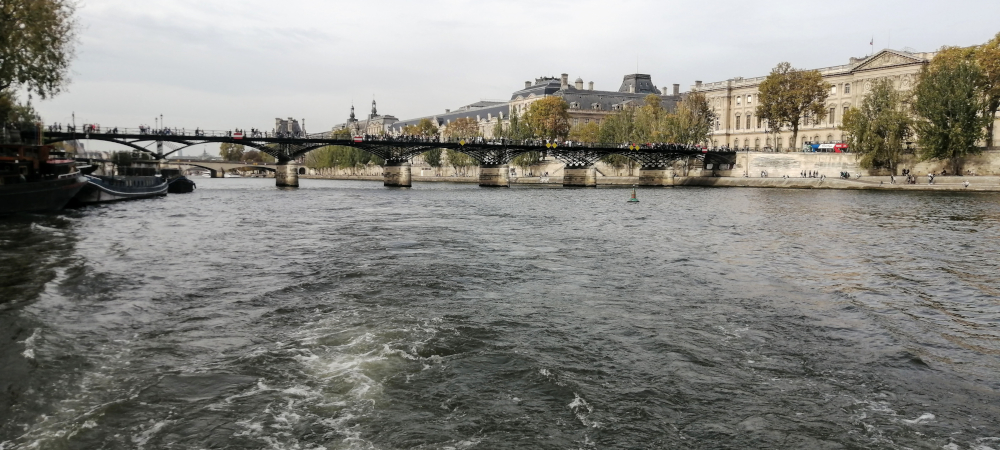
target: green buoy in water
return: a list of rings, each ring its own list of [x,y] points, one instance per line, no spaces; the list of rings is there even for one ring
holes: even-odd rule
[[[628,201],[630,203],[636,203],[640,201],[636,198],[636,189],[634,184],[631,197]]]

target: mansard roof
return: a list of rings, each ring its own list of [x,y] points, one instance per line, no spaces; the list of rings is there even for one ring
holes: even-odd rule
[[[571,105],[571,110],[598,110],[609,111],[617,109],[615,105],[636,104],[642,104],[644,100],[650,93],[637,93],[602,91],[596,91],[570,89],[561,91],[555,95],[562,97],[567,103]],[[673,96],[660,96],[661,103],[665,109],[672,110],[675,106],[677,102],[677,98]],[[572,108],[574,102],[577,106]],[[597,108],[593,107],[596,103]]]
[[[434,125],[439,127],[447,124],[452,121],[462,118],[470,118],[474,120],[482,119],[486,119],[490,117],[498,117],[501,113],[506,118],[509,113],[509,104],[506,102],[498,102],[482,101],[465,106],[456,111],[452,111],[439,114],[411,119],[394,123],[391,127],[391,131],[400,132],[405,126],[414,126],[424,119],[429,119]],[[488,104],[491,106],[477,107],[472,105]]]
[[[519,97],[523,98],[527,98],[532,95],[539,97],[551,95],[560,90],[561,84],[561,80],[544,76],[543,78],[536,79],[535,83],[531,87],[522,89],[514,92],[511,96],[511,100],[515,100]]]
[[[640,94],[662,94],[662,92],[652,83],[650,74],[637,74],[626,74],[618,91],[623,93],[634,92]],[[634,87],[634,91],[630,88]]]

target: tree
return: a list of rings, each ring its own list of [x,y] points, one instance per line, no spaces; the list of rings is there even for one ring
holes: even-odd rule
[[[257,150],[248,150],[242,154],[240,160],[244,162],[269,163],[275,162],[277,160],[272,156],[264,152]]]
[[[605,144],[614,144],[633,143],[639,141],[639,136],[638,129],[636,125],[636,108],[625,108],[617,112],[609,115],[604,118],[600,126],[599,136],[599,142]]]
[[[419,121],[416,125],[411,125],[405,126],[402,130],[402,134],[414,136],[434,136],[438,134],[438,128],[430,119],[424,118]]]
[[[524,119],[515,113],[516,114],[511,114],[509,121],[506,127],[504,127],[502,121],[498,121],[497,125],[494,128],[494,137],[515,140],[522,140],[534,137],[531,129]]]
[[[661,100],[659,96],[655,94],[649,94],[644,99],[644,104],[638,110],[635,115],[635,134],[634,139],[638,142],[648,142],[661,141],[664,130],[664,120],[667,115],[666,111],[663,109]]]
[[[600,139],[600,125],[596,122],[591,122],[577,125],[571,128],[568,137],[568,139],[575,142],[588,143],[597,143]]]
[[[711,135],[714,124],[718,116],[710,106],[706,97],[702,92],[695,92],[688,95],[683,101],[678,104],[676,113],[667,115],[664,119],[665,125],[665,131],[661,133],[662,141],[688,145],[695,145],[708,142]]]
[[[350,169],[352,175],[356,174],[356,170],[371,165],[384,165],[384,160],[376,156],[364,151],[353,147],[343,146],[326,146],[312,151],[307,154],[304,163],[307,167],[320,169],[325,168]]]
[[[226,161],[241,161],[245,152],[244,146],[240,144],[228,143],[221,143],[219,153],[221,158]]]
[[[465,176],[467,167],[477,166],[476,161],[468,155],[455,150],[450,149],[446,151],[446,157],[445,157],[447,164],[451,166],[455,169],[456,173],[460,172],[462,176]]]
[[[788,62],[782,62],[777,65],[759,86],[759,101],[755,112],[759,118],[767,120],[771,127],[778,129],[784,127],[792,130],[792,143],[791,148],[795,148],[799,127],[804,117],[817,122],[826,117],[825,103],[832,86],[824,82],[819,71],[805,71],[792,68]]]
[[[568,112],[569,106],[561,97],[550,96],[534,102],[529,107],[524,119],[530,128],[534,136],[547,139],[564,139],[568,134],[570,129]]]
[[[511,160],[511,164],[522,169],[522,173],[529,167],[536,165],[542,162],[543,155],[542,152],[536,151],[531,151],[529,152],[523,153],[515,157]]]
[[[67,80],[70,62],[73,56],[76,28],[74,16],[75,6],[71,0],[5,0],[0,3],[0,94],[13,90],[23,89],[44,99],[60,92]]]
[[[906,140],[912,135],[911,120],[904,108],[903,96],[893,86],[891,81],[884,79],[874,84],[872,90],[862,102],[860,108],[852,108],[845,113],[841,129],[845,131],[849,148],[855,153],[861,166],[868,169],[888,168],[894,175]]]
[[[436,168],[440,168],[442,164],[442,148],[436,148],[427,151],[422,154],[422,156],[425,162],[432,167]]]
[[[475,119],[467,117],[454,120],[446,126],[445,133],[449,138],[458,139],[476,137],[480,135],[479,125]]]
[[[914,91],[913,111],[918,117],[914,125],[918,138],[921,159],[949,160],[955,173],[959,173],[959,159],[968,154],[976,154],[982,150],[976,144],[985,137],[985,128],[993,118],[992,114],[986,114],[986,99],[981,90],[983,73],[976,62],[943,48],[944,59],[936,58],[922,71]]]
[[[13,92],[0,93],[0,127],[7,123],[20,124],[38,123],[41,119],[30,103],[22,105],[17,100]]]
[[[993,117],[1000,107],[1000,32],[989,41],[976,49],[976,59],[979,66],[983,73],[982,88],[986,97],[985,102],[986,115]],[[986,138],[987,146],[994,146],[994,120],[990,120],[987,124]]]

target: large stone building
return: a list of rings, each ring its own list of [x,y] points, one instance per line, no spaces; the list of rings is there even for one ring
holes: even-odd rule
[[[922,68],[934,57],[934,52],[923,53],[886,49],[868,57],[851,58],[848,64],[818,69],[824,80],[832,86],[826,104],[827,116],[821,121],[803,119],[799,129],[798,142],[791,143],[792,131],[772,132],[765,121],[760,120],[755,111],[758,101],[758,88],[767,76],[748,78],[738,77],[711,83],[696,82],[691,91],[703,92],[719,117],[711,138],[711,145],[754,150],[775,149],[781,151],[797,150],[807,143],[838,143],[844,140],[843,132],[839,129],[845,112],[852,106],[858,106],[875,81],[882,79],[890,79],[898,90],[905,91],[912,89]]]
[[[378,116],[374,103],[368,119],[357,120],[352,106],[351,115],[346,123],[335,125],[334,130],[348,128],[355,134],[378,134],[385,133],[400,134],[406,126],[415,125],[426,118],[437,126],[442,134],[446,132],[448,125],[458,119],[466,118],[475,120],[483,137],[492,138],[498,123],[508,124],[512,114],[523,115],[533,102],[552,96],[563,98],[569,106],[570,126],[594,122],[599,124],[606,116],[629,106],[641,106],[647,95],[653,94],[659,96],[664,109],[672,110],[681,97],[679,84],[674,84],[671,92],[665,87],[661,90],[656,87],[648,74],[626,74],[617,92],[594,90],[594,82],[590,82],[585,89],[583,80],[579,78],[571,85],[568,74],[562,74],[561,78],[541,77],[532,82],[526,80],[524,88],[513,92],[508,101],[480,101],[441,113],[399,121],[394,116]]]
[[[349,118],[345,123],[339,124],[333,127],[334,131],[345,129],[349,129],[352,135],[379,135],[383,134],[394,124],[398,122],[397,118],[391,115],[378,115],[376,102],[373,98],[371,111],[366,119],[360,120],[356,118],[354,106],[351,106]]]
[[[647,95],[653,94],[660,97],[662,106],[668,110],[673,110],[680,99],[680,85],[675,83],[671,95],[666,87],[661,90],[656,87],[648,74],[629,74],[624,76],[622,83],[617,91],[603,91],[594,89],[594,82],[589,82],[585,90],[583,80],[578,77],[571,86],[568,74],[562,74],[561,78],[547,77],[537,78],[534,83],[526,80],[524,88],[513,93],[509,103],[511,113],[524,114],[529,108],[531,103],[550,96],[562,97],[569,106],[570,125],[572,126],[594,122],[601,123],[606,116],[627,107],[642,105]]]

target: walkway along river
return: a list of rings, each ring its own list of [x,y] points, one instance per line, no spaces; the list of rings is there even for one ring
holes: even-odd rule
[[[639,204],[626,204],[630,189],[481,188],[469,184],[424,183],[405,190],[383,188],[381,182],[302,180],[300,189],[282,190],[266,179],[203,179],[193,194],[84,208],[55,216],[21,216],[0,223],[0,449],[185,449],[196,448],[351,449],[918,448],[973,449],[1000,448],[1000,263],[1000,194],[757,189],[639,189]]]

